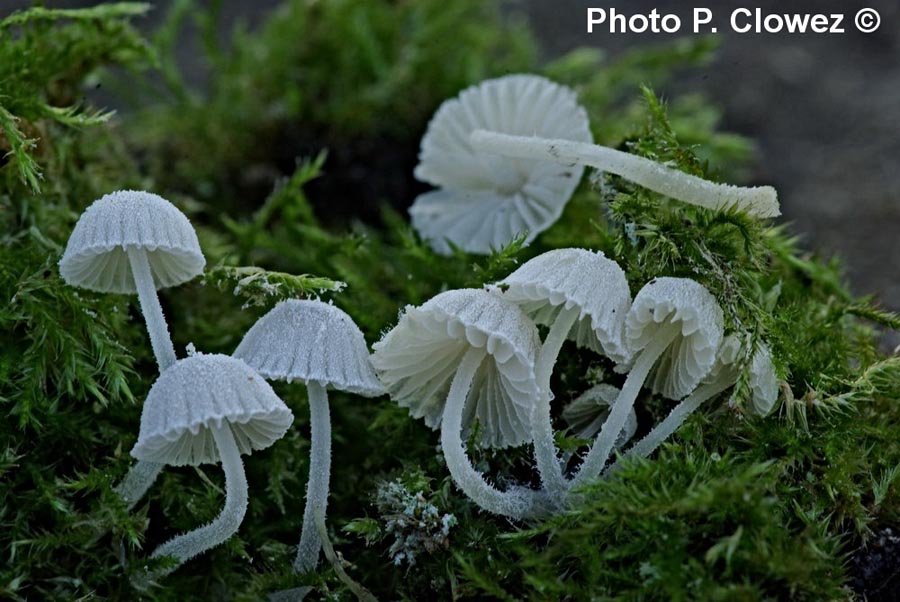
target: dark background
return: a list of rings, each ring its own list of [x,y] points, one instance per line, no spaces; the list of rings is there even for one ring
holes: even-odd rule
[[[900,4],[894,0],[834,1],[724,1],[696,0],[690,4],[661,0],[523,0],[506,5],[509,15],[525,15],[538,35],[548,59],[585,44],[600,47],[613,56],[632,46],[655,43],[675,36],[664,34],[608,34],[600,28],[592,35],[586,34],[586,7],[614,7],[623,14],[647,13],[653,8],[682,17],[683,35],[689,34],[693,7],[710,7],[723,42],[716,61],[706,68],[685,73],[663,93],[671,97],[682,93],[703,91],[724,109],[724,129],[745,134],[758,142],[755,183],[770,183],[778,189],[785,219],[794,223],[792,231],[803,235],[803,245],[826,256],[842,255],[848,278],[857,294],[875,294],[887,308],[900,309],[900,60]],[[741,6],[773,13],[798,12],[843,13],[846,33],[839,35],[733,34],[727,20],[733,9]],[[255,24],[278,0],[224,1],[223,40],[237,17]],[[881,15],[881,28],[870,35],[857,32],[852,18],[861,7],[875,8]],[[182,45],[185,68],[202,80],[203,69],[195,43]],[[139,25],[152,31],[162,18],[170,2],[155,2],[155,11]],[[5,0],[0,7],[0,15],[31,4],[23,0]],[[45,3],[56,8],[97,4],[81,0]],[[886,344],[891,348],[900,344],[900,335],[892,332]]]

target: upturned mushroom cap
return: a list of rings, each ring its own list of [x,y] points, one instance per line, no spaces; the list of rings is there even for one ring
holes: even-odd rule
[[[660,277],[649,282],[638,293],[626,318],[626,341],[632,353],[636,353],[648,345],[665,324],[680,324],[680,333],[659,359],[648,377],[648,382],[654,391],[670,399],[679,399],[690,393],[709,373],[715,362],[723,334],[723,316],[722,311],[715,299],[705,287],[695,281],[684,278]]]
[[[463,425],[467,431],[477,418],[481,427],[481,446],[503,447],[520,445],[530,440],[529,418],[531,405],[537,398],[539,390],[535,380],[534,368],[535,356],[540,344],[536,327],[517,306],[483,290],[463,289],[441,293],[419,307],[408,306],[395,327],[373,346],[372,363],[394,400],[416,418],[424,418],[426,424],[435,430],[440,426],[444,407],[452,380],[464,354],[473,347],[485,349],[487,354],[476,374],[466,402]]]
[[[750,363],[750,376],[749,383],[751,391],[751,406],[754,412],[762,417],[770,413],[778,397],[778,388],[777,379],[769,348],[764,344],[760,344]]]
[[[562,412],[562,416],[577,437],[584,439],[593,438],[600,430],[620,392],[618,388],[608,384],[599,384],[585,391],[566,406]],[[629,412],[625,426],[616,441],[615,447],[620,448],[633,437],[637,429],[637,417],[633,407]]]
[[[631,305],[631,295],[625,275],[617,263],[605,257],[603,253],[574,248],[551,250],[531,259],[503,280],[495,290],[505,298],[517,304],[538,324],[552,325],[562,309],[578,308],[580,316],[567,337],[580,346],[604,353],[617,362],[625,361],[629,355],[623,340],[625,317]]]
[[[108,194],[91,204],[80,217],[70,237],[59,265],[62,277],[68,284],[96,291],[133,294],[136,290],[126,249],[130,247],[143,248],[146,252],[157,289],[179,285],[199,275],[205,266],[205,259],[201,251],[196,233],[185,215],[168,201],[157,195],[142,191],[124,190]]]
[[[368,349],[363,334],[348,314],[334,306],[320,301],[292,299],[278,303],[273,309],[257,321],[246,334],[233,355],[243,360],[260,374],[269,379],[309,382],[313,381],[325,386],[369,397],[381,396],[386,391],[377,378],[370,362]]]
[[[266,448],[283,436],[293,421],[292,413],[263,378],[241,360],[218,354],[197,354],[181,360],[162,373],[151,388],[143,407],[139,437],[131,453],[137,459],[178,466],[219,462],[219,453],[210,429],[229,423],[241,455]]]
[[[444,102],[433,117],[423,138],[415,177],[440,189],[419,196],[410,210],[413,227],[440,253],[450,253],[446,239],[467,252],[487,253],[508,243],[517,235],[528,233],[528,242],[556,221],[580,181],[584,167],[562,166],[552,162],[510,158],[473,150],[468,139],[472,132],[480,128],[501,133],[592,142],[587,113],[577,102],[575,93],[570,89],[534,75],[509,75],[467,88],[457,97]]]

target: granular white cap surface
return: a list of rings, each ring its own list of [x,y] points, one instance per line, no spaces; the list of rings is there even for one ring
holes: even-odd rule
[[[604,353],[616,362],[624,362],[629,355],[623,340],[625,319],[631,304],[630,290],[624,273],[617,263],[605,257],[603,253],[574,248],[551,250],[528,261],[503,280],[495,290],[498,294],[520,306],[536,323],[550,326],[556,320],[562,309],[579,308],[579,318],[567,336],[580,346]]]
[[[291,381],[316,382],[321,385],[370,397],[385,394],[384,388],[378,380],[370,362],[369,353],[363,334],[349,315],[335,306],[316,300],[288,300],[279,303],[269,312],[257,321],[244,337],[234,353],[234,357],[240,358],[266,378]]]
[[[101,292],[134,294],[136,289],[126,249],[132,247],[146,250],[156,289],[175,286],[189,280],[202,273],[205,262],[195,231],[185,215],[168,201],[157,195],[142,191],[123,190],[108,194],[91,204],[80,217],[70,237],[59,265],[62,278],[71,285]]]
[[[178,361],[162,373],[151,388],[143,407],[139,437],[131,453],[136,459],[172,465],[194,465],[219,462],[219,453],[210,429],[229,424],[241,455],[268,447],[282,437],[293,421],[292,413],[264,379],[241,360],[218,354],[197,354]]]

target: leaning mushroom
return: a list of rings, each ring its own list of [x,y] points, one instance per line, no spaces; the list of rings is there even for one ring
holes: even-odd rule
[[[80,217],[69,239],[59,266],[61,275],[68,284],[100,292],[137,294],[155,357],[161,373],[176,362],[176,355],[157,294],[158,289],[175,286],[190,280],[202,272],[205,262],[196,234],[186,216],[168,201],[157,195],[142,191],[124,190],[108,194],[91,204]],[[116,490],[130,508],[142,497],[158,475],[161,465],[138,462]]]
[[[552,139],[539,133],[513,134],[484,127],[471,133],[470,141],[471,147],[483,153],[495,153],[500,156],[520,159],[542,160],[566,166],[582,168],[587,166],[620,176],[650,190],[680,201],[715,210],[736,207],[756,217],[766,218],[781,215],[775,189],[769,186],[743,187],[716,183],[666,166],[653,160],[588,142],[569,139]]]
[[[496,290],[503,298],[520,306],[536,323],[551,326],[537,359],[536,376],[542,395],[531,419],[537,465],[544,485],[550,494],[562,494],[566,486],[554,441],[550,407],[550,379],[562,345],[566,339],[573,339],[578,345],[603,353],[619,363],[628,359],[628,353],[623,341],[625,318],[631,304],[631,295],[625,275],[617,263],[607,258],[601,253],[582,249],[568,248],[550,251],[531,259],[498,284]]]
[[[297,381],[306,383],[310,408],[311,438],[310,467],[302,529],[294,569],[298,572],[308,572],[316,566],[322,544],[316,525],[316,515],[324,518],[328,499],[331,453],[331,423],[326,387],[374,398],[385,393],[372,368],[366,343],[361,331],[345,312],[327,303],[309,300],[289,300],[280,303],[253,325],[234,352],[234,356],[243,360],[266,378],[290,382]]]
[[[433,117],[423,138],[415,177],[439,188],[418,196],[410,210],[413,227],[441,254],[450,254],[452,245],[470,253],[488,254],[524,234],[528,242],[556,221],[580,181],[584,168],[576,166],[560,166],[548,161],[514,159],[474,150],[469,141],[470,132],[483,129],[518,135],[532,135],[592,142],[586,111],[578,103],[573,91],[541,77],[530,75],[510,75],[486,81],[462,91],[458,97],[444,102]]]
[[[464,289],[442,292],[419,307],[408,306],[396,326],[374,345],[373,366],[394,400],[432,428],[441,428],[442,448],[450,474],[466,495],[484,509],[513,518],[525,518],[544,511],[539,493],[524,487],[511,488],[502,492],[488,484],[468,459],[462,437],[468,435],[475,421],[479,421],[481,446],[498,448],[520,445],[530,440],[529,416],[539,394],[533,364],[540,343],[536,327],[517,306],[483,290]]]
[[[586,480],[597,477],[604,468],[614,444],[622,430],[644,381],[648,380],[653,390],[670,399],[680,399],[693,391],[712,368],[723,336],[723,317],[721,309],[707,289],[691,279],[663,277],[652,280],[639,291],[626,318],[626,340],[634,354],[630,371],[606,421],[578,472],[571,482],[574,487],[583,484]]]
[[[715,364],[701,385],[675,407],[666,418],[641,440],[628,450],[620,461],[635,457],[647,457],[682,425],[689,415],[705,402],[736,384],[739,377],[742,363],[746,362],[746,355],[737,336],[731,335],[723,339],[718,352]],[[752,410],[762,416],[768,414],[777,398],[778,389],[770,353],[767,346],[761,343],[749,363],[749,382],[751,393],[750,399]]]
[[[283,436],[294,419],[291,412],[265,380],[242,361],[225,355],[196,354],[177,362],[161,374],[150,390],[143,408],[139,438],[131,453],[138,460],[176,466],[221,463],[225,476],[225,505],[222,512],[212,523],[172,539],[154,550],[152,558],[172,557],[178,560],[178,564],[141,577],[151,579],[166,575],[191,558],[227,540],[238,530],[247,509],[248,487],[240,455],[267,448]]]

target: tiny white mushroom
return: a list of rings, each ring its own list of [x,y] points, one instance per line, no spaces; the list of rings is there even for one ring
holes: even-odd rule
[[[257,321],[244,337],[234,353],[266,378],[306,383],[310,408],[311,439],[310,468],[303,522],[294,568],[298,572],[307,572],[315,568],[322,545],[322,536],[316,526],[316,515],[325,516],[329,490],[331,455],[331,422],[326,387],[374,398],[385,393],[370,363],[368,349],[362,333],[349,315],[333,305],[314,300],[289,300],[282,302]]]
[[[589,439],[594,437],[600,430],[609,413],[611,408],[619,394],[620,390],[610,384],[599,384],[590,388],[569,403],[562,411],[562,418],[569,424],[570,428],[575,436],[582,439]],[[636,414],[632,408],[628,415],[625,427],[616,440],[614,445],[616,449],[622,448],[634,435],[638,425]]]
[[[528,261],[498,284],[495,290],[505,299],[516,303],[538,324],[551,326],[536,361],[536,379],[543,393],[531,419],[537,465],[544,485],[551,497],[563,494],[566,485],[554,441],[550,405],[550,379],[561,348],[566,339],[572,339],[580,346],[604,353],[615,361],[622,362],[628,360],[628,352],[623,340],[625,317],[631,305],[631,295],[625,275],[617,263],[605,257],[603,253],[574,248],[551,250]]]
[[[575,166],[560,166],[551,162],[512,158],[473,150],[468,137],[474,130],[483,129],[518,135],[531,135],[591,142],[592,138],[586,113],[570,89],[534,75],[511,75],[486,81],[463,90],[458,96],[443,103],[433,117],[423,138],[415,177],[439,188],[417,198],[410,210],[413,227],[439,253],[450,254],[449,242],[467,252],[485,254],[500,248],[519,235],[526,234],[528,242],[556,221],[579,183],[584,168]]]
[[[681,426],[690,414],[706,401],[736,384],[739,377],[742,363],[746,361],[746,353],[736,335],[728,335],[721,343],[714,366],[701,385],[675,407],[666,418],[641,440],[628,450],[621,460],[636,457],[647,457]],[[750,363],[751,406],[756,413],[763,416],[770,411],[777,397],[777,384],[769,350],[765,344],[760,344]],[[611,469],[621,465],[619,461]]]
[[[680,201],[715,210],[736,207],[756,217],[766,218],[780,215],[777,193],[771,186],[745,187],[717,183],[677,170],[643,157],[583,141],[560,139],[553,140],[539,134],[512,135],[508,132],[491,131],[490,126],[471,132],[471,147],[483,152],[492,153],[511,158],[528,159],[540,159],[567,166],[592,167],[602,171],[618,175],[650,190]]]
[[[277,396],[268,383],[241,360],[218,354],[197,354],[178,361],[161,375],[151,388],[143,407],[139,438],[131,453],[139,460],[175,466],[221,463],[225,474],[225,505],[220,515],[209,524],[172,539],[155,550],[151,557],[175,557],[179,565],[142,576],[141,580],[153,579],[166,575],[191,558],[227,540],[238,530],[247,508],[248,486],[240,456],[268,447],[284,435],[293,420],[291,412]]]
[[[645,380],[649,382],[654,391],[670,399],[679,399],[691,393],[712,369],[723,334],[723,317],[721,309],[707,289],[691,279],[663,277],[652,280],[639,291],[626,318],[626,340],[635,354],[631,368],[618,398],[591,449],[571,483],[574,487],[598,476],[604,468],[614,444],[626,423],[628,415]]]
[[[539,394],[534,371],[535,356],[540,343],[536,328],[519,307],[483,290],[465,289],[442,292],[419,307],[408,306],[396,326],[374,345],[373,365],[395,402],[434,429],[440,427],[442,449],[451,475],[466,495],[484,509],[520,520],[545,510],[539,493],[524,487],[511,488],[502,492],[485,482],[483,475],[476,471],[467,457],[463,438],[477,418],[481,428],[480,445],[498,448],[520,445],[530,440],[529,416]]]
[[[69,239],[59,266],[61,276],[70,285],[100,292],[137,294],[159,370],[162,372],[176,362],[175,352],[157,294],[158,289],[179,285],[202,273],[205,262],[195,231],[185,215],[168,201],[157,195],[142,191],[124,190],[108,194],[91,204],[80,217]],[[162,466],[158,464],[138,462],[115,489],[130,509],[144,495],[157,476]]]

